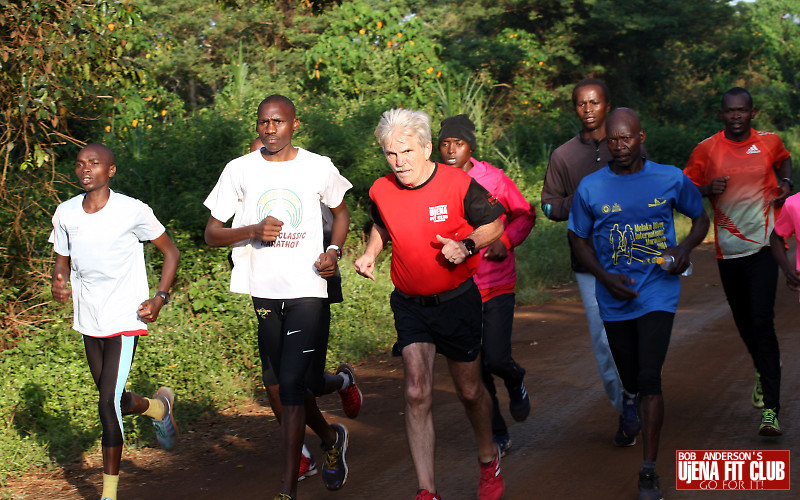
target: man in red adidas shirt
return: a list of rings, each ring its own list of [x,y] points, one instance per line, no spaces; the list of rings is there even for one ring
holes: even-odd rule
[[[482,301],[480,293],[472,278],[479,265],[478,250],[498,239],[504,230],[499,218],[505,211],[503,205],[463,171],[432,162],[430,158],[433,149],[429,115],[420,111],[394,109],[384,112],[375,132],[392,172],[376,181],[370,189],[372,227],[365,252],[353,265],[358,273],[373,280],[376,257],[388,241],[392,241],[391,278],[396,288],[390,299],[397,331],[395,350],[402,355],[405,368],[405,416],[407,437],[419,484],[415,500],[440,500],[434,477],[434,447],[435,439],[432,410],[434,360],[437,352],[445,356],[455,386],[477,438],[480,467],[479,500],[500,500],[504,487],[500,466],[500,454],[491,434],[491,400],[481,378]]]
[[[684,172],[695,183],[702,194],[709,197],[714,211],[715,242],[721,281],[739,333],[753,359],[756,371],[756,383],[752,396],[752,406],[763,410],[758,434],[766,436],[777,436],[782,433],[778,422],[781,371],[779,347],[774,327],[774,306],[778,275],[778,266],[769,248],[769,238],[778,210],[793,187],[790,155],[777,135],[752,129],[750,124],[755,112],[751,95],[744,88],[736,87],[724,93],[720,117],[726,126],[723,130],[701,142],[692,153]]]

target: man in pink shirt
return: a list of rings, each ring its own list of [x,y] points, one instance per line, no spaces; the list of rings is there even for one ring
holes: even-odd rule
[[[509,393],[510,414],[517,421],[524,421],[530,412],[530,399],[524,384],[525,369],[512,359],[511,339],[515,300],[516,274],[514,248],[522,243],[535,224],[535,210],[520,192],[514,182],[499,169],[486,162],[478,161],[470,156],[476,148],[475,126],[466,114],[443,119],[438,140],[442,162],[465,171],[496,198],[507,210],[500,216],[504,230],[500,238],[480,251],[480,264],[474,279],[481,293],[483,305],[483,337],[482,341],[483,361],[483,379],[493,401],[492,432],[503,457],[512,446],[506,424],[500,412],[493,376],[501,377]]]

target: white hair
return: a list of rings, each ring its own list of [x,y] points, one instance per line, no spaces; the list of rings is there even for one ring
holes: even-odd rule
[[[384,148],[389,139],[396,133],[416,137],[420,145],[424,147],[428,143],[432,143],[432,136],[430,124],[430,116],[423,111],[417,111],[400,108],[386,111],[382,114],[381,119],[374,132],[382,148]]]

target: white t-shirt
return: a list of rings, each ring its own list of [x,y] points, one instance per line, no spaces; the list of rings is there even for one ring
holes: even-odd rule
[[[74,316],[73,328],[86,336],[105,337],[116,335],[122,332],[146,329],[147,325],[137,315],[139,305],[150,296],[142,242],[156,239],[165,232],[164,226],[158,221],[150,207],[139,200],[111,191],[107,204],[98,212],[91,214],[85,212],[82,205],[85,194],[79,195],[59,204],[52,219],[54,229],[49,238],[57,254],[70,257],[71,279]]]
[[[299,148],[296,158],[289,161],[275,162],[265,160],[258,150],[233,160],[226,165],[215,187],[204,202],[214,218],[224,223],[234,216],[233,228],[256,224],[270,215],[283,222],[282,232],[274,243],[246,240],[235,244],[232,253],[234,267],[231,274],[231,291],[261,298],[282,299],[309,297],[327,298],[327,282],[316,271],[314,263],[322,252],[322,223],[320,202],[331,208],[339,207],[347,190],[353,186],[339,172],[329,158]]]

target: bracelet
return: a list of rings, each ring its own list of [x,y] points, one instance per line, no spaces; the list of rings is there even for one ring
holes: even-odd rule
[[[337,259],[337,261],[342,259],[342,250],[339,246],[331,244],[326,248],[326,252],[332,249],[336,251]]]
[[[794,184],[792,180],[789,178],[784,178],[780,180],[782,181],[780,182],[785,183],[789,185],[790,189],[792,189],[794,188]]]

